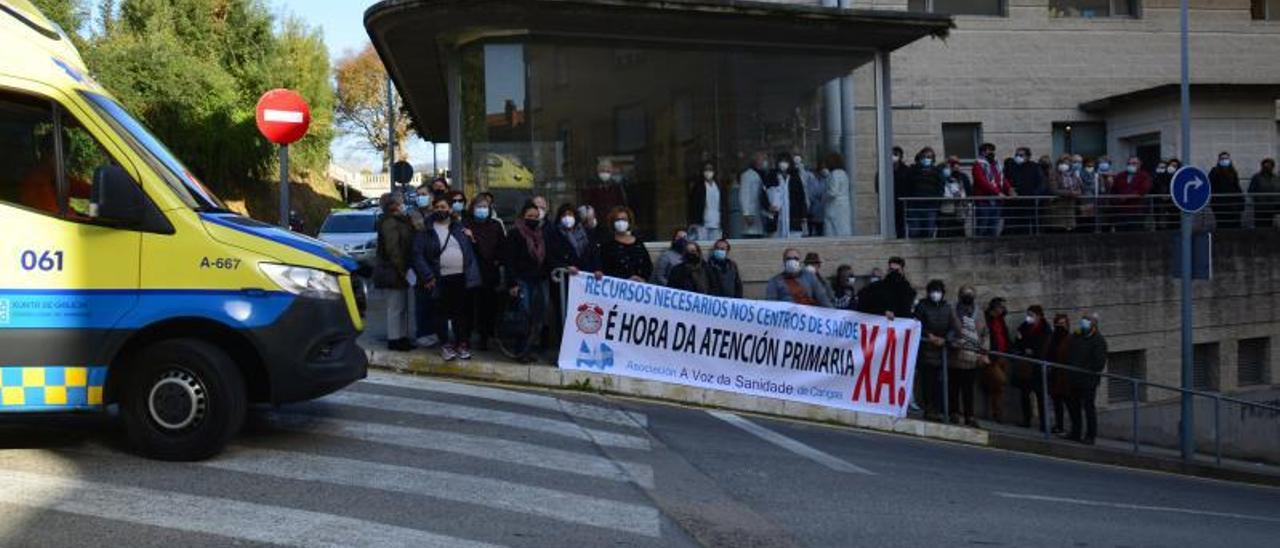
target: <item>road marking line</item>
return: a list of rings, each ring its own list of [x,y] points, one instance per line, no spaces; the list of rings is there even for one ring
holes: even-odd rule
[[[635,481],[643,486],[651,487],[653,483],[652,467],[637,463],[618,463],[600,456],[588,455],[526,443],[495,438],[462,434],[451,432],[329,418],[321,418],[277,412],[262,414],[276,427],[306,433],[328,435],[409,448],[433,450],[581,475],[597,477],[622,482]]]
[[[306,547],[391,546],[487,547],[492,545],[418,530],[318,512],[273,506],[222,498],[184,494],[0,469],[0,502],[36,509],[41,509],[189,532],[217,535],[245,541]]]
[[[824,452],[798,441],[763,427],[735,414],[722,411],[707,411],[711,415],[771,443],[814,461],[836,471],[842,472],[875,475],[875,473]]]
[[[1014,499],[1073,504],[1087,506],[1183,514],[1268,522],[1280,523],[1280,517],[1272,517],[1224,512],[1219,512],[1173,507],[1152,506],[1124,503],[1119,503],[1047,496],[1009,493],[1005,492],[994,492],[993,494],[1000,497]]]
[[[623,426],[644,428],[648,426],[647,416],[637,413],[573,402],[565,402],[568,409],[562,409],[559,398],[524,392],[493,388],[469,384],[440,381],[407,375],[370,372],[369,378],[360,382],[377,385],[417,389],[435,392],[516,404],[554,411],[563,411],[578,417]]]
[[[236,447],[216,459],[200,463],[204,466],[238,472],[412,494],[465,503],[654,537],[661,536],[660,515],[656,508],[476,476],[343,458],[320,456],[277,450]]]
[[[561,436],[627,449],[650,450],[649,439],[601,430],[585,429],[574,422],[538,417],[503,411],[397,396],[391,396],[350,391],[342,391],[323,398],[319,401],[366,409],[385,410],[427,416],[486,423]]]

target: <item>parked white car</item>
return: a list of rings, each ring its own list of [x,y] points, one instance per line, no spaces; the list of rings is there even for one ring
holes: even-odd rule
[[[374,258],[377,245],[376,223],[379,211],[375,209],[365,209],[363,210],[334,210],[325,220],[318,234],[319,239],[337,247],[358,261],[367,264]]]

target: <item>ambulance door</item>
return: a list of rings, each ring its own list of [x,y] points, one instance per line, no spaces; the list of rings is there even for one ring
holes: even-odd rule
[[[101,404],[101,389],[106,373],[108,341],[117,340],[128,327],[118,323],[138,302],[141,233],[93,217],[89,201],[94,174],[105,166],[118,165],[138,181],[136,170],[116,159],[126,158],[97,125],[81,123],[81,119],[58,104],[58,92],[28,83],[19,91],[0,82],[0,221],[0,412],[88,407]]]

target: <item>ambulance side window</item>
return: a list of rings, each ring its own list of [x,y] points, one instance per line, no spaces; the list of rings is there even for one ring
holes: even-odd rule
[[[3,153],[4,161],[0,163],[0,201],[18,205],[53,215],[59,214],[60,210],[55,168],[53,104],[48,101],[0,91],[0,149]]]
[[[4,161],[0,163],[0,200],[70,220],[89,221],[91,189],[94,173],[97,168],[115,163],[87,130],[79,122],[48,100],[0,90],[0,150],[4,151]],[[61,149],[62,185],[59,180],[58,145]],[[61,130],[61,143],[56,141],[59,126]]]

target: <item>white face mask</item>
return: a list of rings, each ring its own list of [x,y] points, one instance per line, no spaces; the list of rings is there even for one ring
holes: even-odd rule
[[[804,265],[804,270],[812,274],[816,274],[817,272],[817,267],[814,265]]]
[[[1090,174],[1094,173],[1096,168],[1091,166],[1089,167],[1085,167],[1084,170],[1085,172]]]
[[[571,216],[567,216],[562,218],[561,223],[564,228],[571,229],[575,226],[576,222],[575,218]]]
[[[1062,173],[1064,173],[1070,170],[1070,165],[1068,164],[1063,163],[1058,165],[1058,171]]]
[[[629,229],[629,222],[624,219],[615,220],[613,225],[616,232],[621,233],[626,233]]]
[[[612,176],[612,172],[602,171],[597,173],[599,178],[602,182],[608,182]]]
[[[541,221],[545,219],[546,215],[546,210],[544,209],[539,208],[538,211],[538,220]]]
[[[704,178],[706,181],[710,181],[714,180],[715,175],[715,171],[710,170],[706,170],[703,172]]]
[[[946,167],[948,168],[943,168],[942,173],[943,177],[945,178],[949,178],[951,177],[953,173],[951,169],[952,168]]]
[[[785,272],[792,274],[798,273],[801,268],[801,264],[799,259],[785,259],[784,262],[784,268]]]
[[[851,287],[855,285],[856,281],[856,277],[852,276],[848,276],[846,280],[847,284]]]
[[[790,164],[787,162],[779,162],[777,165],[779,171],[784,172],[788,172],[790,168]]]
[[[930,300],[935,303],[941,302],[943,295],[942,291],[931,291],[929,295]]]
[[[1025,323],[1030,324],[1035,324],[1037,320],[1036,316],[1031,314],[1027,314],[1025,318]]]
[[[802,158],[799,156],[794,156],[793,158],[794,164],[797,168],[801,168],[802,169],[804,164]]]

